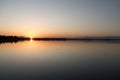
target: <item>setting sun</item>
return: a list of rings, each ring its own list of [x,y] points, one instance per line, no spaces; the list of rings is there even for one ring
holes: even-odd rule
[[[33,37],[30,37],[30,42],[33,42]]]
[[[33,37],[30,37],[31,40]]]

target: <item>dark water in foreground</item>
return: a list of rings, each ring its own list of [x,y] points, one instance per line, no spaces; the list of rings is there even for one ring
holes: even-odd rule
[[[120,43],[116,43],[96,42],[92,42],[72,41],[24,41],[24,42],[0,44],[0,80],[120,80]]]

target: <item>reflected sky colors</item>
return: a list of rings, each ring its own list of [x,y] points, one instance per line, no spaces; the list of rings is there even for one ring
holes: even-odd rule
[[[82,80],[80,79],[89,80],[93,79],[100,80],[110,80],[111,78],[117,80],[116,78],[119,77],[120,67],[120,57],[119,59],[120,53],[120,44],[96,42],[92,42],[72,41],[32,41],[34,42],[26,41],[22,41],[24,42],[12,43],[13,44],[10,43],[0,44],[0,76],[1,80],[20,80],[18,79],[25,80],[51,80]]]
[[[32,37],[40,36],[41,37],[61,37],[68,36],[66,37],[88,36],[120,36],[120,31],[119,33],[120,27],[120,1],[118,0],[0,0],[0,34],[11,35],[20,35]]]
[[[55,61],[60,59],[62,59],[60,60],[69,58],[72,60],[69,61],[73,60],[74,62],[75,56],[76,58],[78,55],[78,59],[86,59],[89,57],[98,58],[100,56],[104,56],[104,57],[100,57],[103,59],[105,57],[111,58],[117,58],[118,55],[120,55],[120,54],[118,54],[120,52],[119,49],[120,45],[118,44],[111,43],[97,42],[93,42],[71,41],[40,41],[22,41],[24,42],[12,43],[0,44],[0,50],[1,56],[0,58],[3,59],[5,58],[5,60],[11,61],[11,60],[16,62],[17,61],[22,63],[27,62],[27,63],[32,61],[33,64],[35,60],[36,61],[40,62],[43,61],[42,63],[43,63],[50,60]],[[115,55],[115,57],[113,56],[110,55]],[[109,54],[109,55],[107,54],[108,52]],[[106,55],[106,57],[105,56],[103,55]],[[114,59],[110,59],[112,60]],[[3,61],[2,59],[1,61]],[[81,60],[77,60],[79,61]],[[73,59],[70,58],[73,58]],[[64,60],[63,61],[64,63]]]

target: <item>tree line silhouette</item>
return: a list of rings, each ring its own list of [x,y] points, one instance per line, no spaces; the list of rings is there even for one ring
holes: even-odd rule
[[[115,42],[120,43],[120,36],[107,36],[109,37],[105,36],[107,37],[86,37],[72,38],[59,38],[61,37],[55,38],[38,38],[40,37],[36,38],[32,38],[32,40],[41,41],[41,40],[46,41],[66,41],[70,40],[79,41],[85,41],[89,42],[93,41],[102,42]],[[31,40],[31,38],[22,36],[10,36],[0,35],[0,44],[3,43],[15,43],[21,41]]]
[[[10,36],[0,35],[0,43],[15,43],[19,41],[21,41],[30,40],[30,38],[21,36]]]

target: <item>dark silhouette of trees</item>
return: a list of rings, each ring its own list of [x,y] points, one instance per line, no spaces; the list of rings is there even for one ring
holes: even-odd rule
[[[22,37],[18,36],[10,36],[0,35],[0,43],[15,43],[19,41],[31,40],[30,39],[30,38],[23,37],[21,36]]]
[[[86,37],[72,38],[58,38],[60,37],[56,38],[38,38],[40,37],[36,38],[33,38],[33,40],[42,41],[40,40],[47,41],[66,41],[70,40],[79,41],[85,41],[89,42],[93,41],[102,42],[111,42],[120,43],[120,37],[118,36],[112,36],[114,37],[110,36],[112,37],[108,36],[109,37],[105,36],[107,37]],[[10,36],[0,35],[0,44],[3,43],[16,43],[16,42],[30,40],[30,38],[22,36]]]

